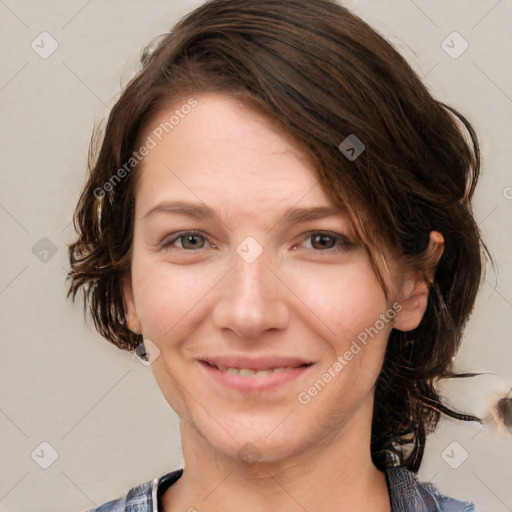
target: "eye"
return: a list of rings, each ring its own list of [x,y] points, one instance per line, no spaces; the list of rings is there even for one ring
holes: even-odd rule
[[[339,233],[329,232],[311,232],[306,234],[303,242],[310,241],[312,249],[316,252],[342,252],[348,250],[356,245],[345,236]],[[161,244],[162,249],[166,250],[170,250],[173,246],[176,247],[176,243],[179,239],[182,243],[176,248],[191,252],[197,251],[204,248],[208,238],[199,231],[193,230],[174,234],[164,240]],[[214,248],[214,244],[210,244]]]
[[[327,232],[310,232],[305,236],[304,242],[311,241],[311,245],[315,252],[343,252],[355,246],[355,244],[349,240],[346,236],[339,233]]]
[[[183,232],[171,235],[171,237],[164,240],[161,244],[162,249],[168,249],[172,246],[174,246],[176,241],[181,240],[181,247],[177,247],[190,252],[191,251],[202,249],[205,243],[201,244],[201,239],[206,240],[208,239],[200,232],[194,230],[192,231]]]

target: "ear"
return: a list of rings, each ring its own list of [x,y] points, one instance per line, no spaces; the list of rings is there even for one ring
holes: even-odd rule
[[[425,257],[429,268],[433,269],[428,277],[428,282],[424,280],[421,276],[406,274],[399,292],[399,302],[403,308],[395,315],[394,328],[403,331],[411,331],[418,327],[422,319],[427,307],[429,292],[429,286],[433,281],[434,274],[444,249],[444,238],[439,232],[433,231],[430,234],[430,238]]]
[[[135,301],[134,300],[131,276],[130,274],[125,274],[121,279],[121,286],[124,305],[126,322],[129,329],[136,334],[142,334],[142,325],[136,311]]]

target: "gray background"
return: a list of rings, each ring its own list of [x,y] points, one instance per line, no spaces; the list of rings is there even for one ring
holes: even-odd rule
[[[0,320],[2,338],[0,417],[0,511],[81,511],[122,495],[130,487],[182,466],[177,419],[158,389],[148,366],[104,341],[82,317],[81,308],[66,300],[67,245],[74,239],[71,217],[84,177],[88,145],[93,124],[105,115],[118,93],[121,76],[128,77],[142,47],[155,36],[168,30],[183,15],[202,1],[110,0],[0,0],[1,31],[0,126],[1,189],[0,200],[1,237]],[[486,414],[494,398],[512,387],[510,333],[512,329],[512,238],[510,234],[512,206],[511,140],[512,80],[511,0],[358,0],[343,2],[389,39],[423,77],[433,95],[463,112],[478,131],[483,152],[483,174],[476,193],[475,212],[484,236],[497,264],[497,272],[488,271],[455,368],[490,373],[474,379],[445,384],[443,393],[452,404],[478,414]],[[419,479],[434,482],[444,493],[475,502],[482,512],[512,512],[512,435],[499,429],[493,420],[481,425],[445,420],[429,439]],[[457,59],[447,54],[441,43],[456,30],[470,45]],[[446,42],[458,53],[464,43],[450,38]],[[49,57],[52,41],[41,32],[47,31],[59,46]]]

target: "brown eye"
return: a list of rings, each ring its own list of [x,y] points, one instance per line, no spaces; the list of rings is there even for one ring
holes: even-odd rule
[[[312,246],[317,249],[329,249],[335,246],[336,240],[332,236],[324,234],[316,234],[311,236]]]
[[[312,249],[316,252],[339,252],[347,250],[355,245],[345,236],[339,233],[321,232],[313,232],[308,234],[305,241],[310,241]]]

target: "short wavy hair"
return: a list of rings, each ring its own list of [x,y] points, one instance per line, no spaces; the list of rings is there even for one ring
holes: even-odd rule
[[[123,179],[107,190],[105,185],[133,156],[139,138],[154,114],[190,95],[211,92],[229,94],[256,108],[292,137],[310,158],[319,182],[328,197],[348,214],[369,255],[372,266],[388,298],[385,276],[387,265],[382,248],[392,248],[408,266],[428,280],[430,289],[426,313],[417,328],[409,332],[391,330],[382,369],[376,381],[371,444],[372,459],[377,467],[384,468],[388,451],[397,454],[407,468],[417,473],[423,454],[427,434],[435,429],[442,413],[463,420],[479,420],[444,406],[434,386],[439,378],[472,375],[452,372],[452,359],[461,344],[463,329],[473,309],[487,256],[492,262],[473,215],[471,201],[480,171],[479,143],[470,122],[455,109],[435,99],[403,57],[381,35],[344,7],[331,0],[210,0],[181,19],[172,30],[156,39],[143,50],[138,72],[123,89],[103,129],[95,130],[90,145],[88,177],[72,219],[79,238],[69,246],[69,297],[83,290],[84,312],[89,311],[100,334],[122,350],[133,350],[143,339],[127,327],[120,278],[130,271],[137,164],[123,174]],[[426,249],[432,229],[444,235],[444,251],[436,268],[430,268]],[[340,142],[353,133],[364,143],[365,150],[356,160],[349,160],[339,151]]]

